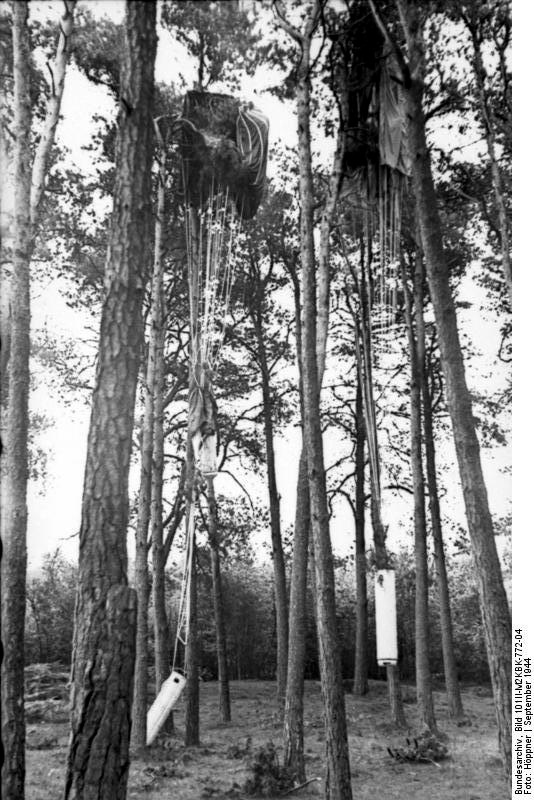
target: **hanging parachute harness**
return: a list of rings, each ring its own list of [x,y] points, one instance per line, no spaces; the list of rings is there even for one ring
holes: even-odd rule
[[[217,407],[214,395],[218,361],[228,317],[235,271],[236,255],[243,220],[250,220],[257,211],[265,190],[269,124],[267,118],[251,104],[243,104],[228,95],[191,91],[185,97],[183,114],[178,123],[184,193],[185,229],[190,305],[190,379],[188,429],[194,460],[194,471],[186,519],[185,551],[173,661],[170,676],[163,684],[148,713],[147,724],[147,745],[153,742],[186,685],[185,668],[180,670],[177,666],[180,648],[185,653],[188,641],[190,617],[191,582],[195,545],[196,478],[213,477],[218,471],[218,440]]]

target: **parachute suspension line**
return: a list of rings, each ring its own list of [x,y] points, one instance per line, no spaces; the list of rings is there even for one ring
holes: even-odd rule
[[[380,467],[378,443],[376,433],[376,417],[373,386],[373,372],[371,306],[373,289],[371,278],[372,273],[371,268],[373,257],[373,214],[367,203],[363,210],[363,236],[361,242],[360,269],[356,266],[353,272],[359,304],[358,326],[359,330],[356,336],[356,353],[358,376],[363,392],[363,407],[366,425],[370,463],[371,479],[376,498],[380,501]],[[353,231],[356,232],[356,226],[354,209],[351,209]]]
[[[376,344],[382,352],[389,353],[392,349],[397,325],[396,316],[398,301],[398,278],[401,223],[401,214],[403,191],[405,179],[400,172],[386,165],[381,164],[376,167],[376,179],[374,184],[368,179],[366,204],[370,206],[375,195],[378,223],[378,259],[375,269],[375,280],[376,290],[373,294],[372,317],[374,321],[372,327],[376,334]]]
[[[242,214],[238,212],[226,189],[212,183],[208,197],[202,204],[201,210],[197,210],[189,202],[186,217],[186,243],[191,304],[192,340],[196,345],[192,350],[192,367],[199,367],[214,373],[222,344],[227,321],[235,275],[236,249],[242,227]]]
[[[222,342],[228,314],[235,273],[236,247],[241,229],[242,219],[228,193],[212,180],[208,198],[200,197],[200,208],[195,208],[186,194],[185,231],[189,293],[191,339],[190,344],[190,370],[191,380],[200,394],[211,388],[211,382]],[[190,588],[194,554],[196,493],[193,486],[186,522],[185,550],[173,660],[173,671],[176,667],[180,643],[186,648],[189,634],[190,606]]]
[[[379,450],[377,436],[376,407],[374,395],[373,374],[374,360],[372,326],[371,322],[372,316],[372,304],[371,284],[373,253],[373,237],[370,233],[367,240],[365,249],[362,255],[362,276],[361,274],[363,297],[367,299],[362,308],[362,320],[364,320],[364,331],[366,338],[363,349],[364,357],[365,378],[366,390],[363,397],[367,397],[367,408],[369,439],[369,447],[372,479],[374,484],[377,499],[380,500],[381,493],[380,482],[380,467]]]

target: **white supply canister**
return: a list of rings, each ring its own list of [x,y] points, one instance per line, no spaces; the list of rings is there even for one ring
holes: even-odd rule
[[[147,746],[152,744],[184,688],[186,684],[186,678],[176,671],[172,671],[170,676],[164,681],[158,694],[148,712],[147,719]]]

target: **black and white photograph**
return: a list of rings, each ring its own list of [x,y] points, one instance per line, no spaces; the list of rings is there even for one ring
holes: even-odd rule
[[[514,460],[514,579],[512,570],[512,0],[0,0],[1,620],[1,790],[4,800],[247,800],[499,800],[532,794],[532,667],[530,653],[532,486],[531,382],[532,214],[528,14],[514,20],[522,44],[521,141],[516,151],[518,262],[515,398],[518,461]]]

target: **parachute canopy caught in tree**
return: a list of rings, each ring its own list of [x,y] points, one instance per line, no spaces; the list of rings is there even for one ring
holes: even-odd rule
[[[244,103],[228,95],[193,91],[189,91],[185,98],[181,129],[181,145],[184,168],[184,178],[186,194],[190,203],[200,209],[217,188],[234,201],[239,215],[245,220],[251,219],[257,211],[265,190],[269,124],[267,118],[250,103]]]
[[[367,7],[359,3],[353,3],[352,12],[358,24],[352,25],[348,47],[349,71],[347,147],[345,157],[345,165],[350,173],[358,172],[365,167],[370,168],[384,166],[408,176],[411,170],[407,148],[407,124],[406,99],[402,79],[395,56],[390,47],[384,43],[384,38]]]

